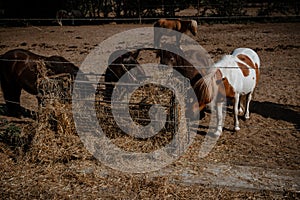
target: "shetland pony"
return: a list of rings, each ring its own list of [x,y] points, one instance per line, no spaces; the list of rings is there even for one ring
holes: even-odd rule
[[[145,74],[144,70],[140,67],[138,61],[137,63],[137,58],[139,54],[140,50],[139,49],[135,51],[119,50],[118,50],[112,53],[109,58],[109,65],[105,72],[105,85],[106,83],[105,90],[105,100],[111,101],[111,96],[116,83],[119,81],[124,74],[128,73],[127,80],[131,83],[136,83],[140,80],[141,76],[144,76]],[[132,69],[134,68],[138,69],[133,72],[128,72]]]
[[[154,48],[159,48],[160,44],[161,37],[164,35],[171,36],[176,36],[176,44],[179,48],[180,44],[181,34],[184,33],[191,32],[195,37],[197,33],[197,22],[194,20],[182,20],[178,19],[174,20],[163,19],[159,19],[158,21],[154,23]]]
[[[222,109],[224,100],[226,97],[233,98],[234,102],[234,127],[235,131],[240,131],[238,116],[239,101],[241,96],[246,96],[246,102],[244,115],[245,119],[249,119],[249,106],[254,90],[258,83],[259,77],[260,60],[256,52],[251,49],[247,48],[238,48],[230,55],[226,55],[211,68],[212,72],[207,75],[201,79],[195,84],[195,88],[196,92],[199,102],[199,108],[195,107],[193,109],[194,112],[198,112],[204,108],[206,104],[212,102],[216,103],[217,115],[217,130],[215,133],[216,135],[220,135],[222,131],[223,122],[222,117]]]
[[[70,74],[72,79],[75,78],[79,68],[74,65],[64,58],[59,56],[55,56],[47,57],[35,54],[27,50],[21,49],[15,49],[11,50],[0,56],[0,80],[4,98],[7,106],[8,115],[13,116],[19,117],[21,114],[20,97],[22,89],[33,95],[37,95],[39,91],[38,90],[37,81],[39,76],[42,69],[41,62],[45,63],[46,72],[45,76],[49,76],[61,74]]]

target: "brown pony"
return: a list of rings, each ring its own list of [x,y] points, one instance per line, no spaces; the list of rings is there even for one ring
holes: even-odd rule
[[[141,77],[145,75],[145,74],[144,70],[140,67],[138,61],[137,63],[137,58],[139,54],[140,50],[139,49],[135,51],[119,50],[118,50],[112,53],[109,58],[109,65],[105,72],[105,82],[106,86],[105,93],[105,99],[109,101],[111,100],[111,96],[115,85],[124,74],[128,73],[127,81],[131,83],[137,83],[140,79]],[[137,70],[133,73],[129,72],[131,69],[135,68],[135,66]]]
[[[177,71],[185,77],[189,79],[192,86],[202,77],[199,71],[188,61],[184,58],[184,53],[181,49],[177,48],[173,48],[171,49],[175,49],[175,53],[165,50],[157,50],[157,57],[160,57],[160,64],[171,66]]]
[[[197,33],[197,22],[194,20],[182,20],[178,19],[174,20],[163,19],[159,19],[158,21],[154,23],[154,48],[159,48],[160,44],[161,37],[164,35],[172,36],[176,35],[176,45],[180,47],[180,40],[183,32],[184,33],[191,32],[195,37]],[[168,30],[166,29],[170,29],[170,31]]]
[[[192,102],[188,102],[187,104],[188,110],[189,111],[194,113],[194,106],[200,101],[198,100],[203,98],[199,96],[198,87],[197,83],[202,79],[202,76],[206,75],[207,71],[208,71],[206,67],[211,65],[207,59],[204,58],[208,55],[203,55],[203,53],[194,51],[195,50],[189,50],[185,52],[184,53],[181,49],[174,45],[167,45],[166,44],[165,49],[171,49],[175,52],[173,52],[166,50],[157,50],[157,57],[160,57],[160,64],[170,66],[177,71],[186,78],[190,79],[190,84],[192,87],[194,92],[195,92],[197,99],[193,99]],[[193,57],[197,57],[197,61],[200,66],[199,67],[200,69],[195,68],[190,62],[185,59],[186,57],[188,58]],[[200,118],[203,118],[205,115],[204,110],[200,110]],[[197,114],[193,115],[197,117]],[[193,91],[189,91],[187,92],[191,92]]]
[[[46,71],[46,76],[56,75],[65,73],[70,74],[72,79],[75,78],[79,68],[74,65],[64,58],[59,56],[55,56],[47,57],[35,54],[27,50],[21,49],[15,49],[11,50],[0,56],[0,76],[1,86],[7,107],[8,115],[13,116],[21,116],[21,111],[20,100],[21,90],[23,89],[29,93],[34,95],[38,95],[37,80],[42,67],[41,62],[45,63]]]

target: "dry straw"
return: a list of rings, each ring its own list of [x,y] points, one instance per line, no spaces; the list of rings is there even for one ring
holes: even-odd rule
[[[67,162],[73,159],[85,159],[91,156],[84,147],[76,132],[73,119],[71,101],[71,91],[72,81],[70,76],[66,74],[63,74],[47,77],[47,70],[43,62],[39,62],[39,74],[38,76],[39,100],[38,121],[36,129],[36,133],[31,144],[30,157],[32,161],[45,163]]]

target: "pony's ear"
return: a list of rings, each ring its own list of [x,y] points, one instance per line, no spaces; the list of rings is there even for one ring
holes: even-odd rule
[[[215,71],[216,83],[219,84],[224,80],[221,70],[220,72],[220,69],[217,69],[216,73]]]
[[[215,73],[216,78],[217,80],[221,80],[223,76],[221,71],[219,70],[221,69],[217,69]]]

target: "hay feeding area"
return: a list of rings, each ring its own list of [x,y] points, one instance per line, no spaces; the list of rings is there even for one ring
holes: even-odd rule
[[[35,97],[23,92],[21,98],[21,105],[32,112],[37,118],[13,118],[4,115],[5,103],[1,97],[0,112],[0,190],[2,199],[180,199],[299,199],[300,184],[299,127],[300,100],[299,87],[299,27],[299,23],[252,24],[231,24],[201,25],[195,40],[204,47],[215,61],[239,46],[249,47],[255,50],[261,58],[261,77],[250,107],[251,116],[248,121],[240,120],[241,130],[237,133],[233,132],[232,106],[228,105],[223,133],[210,153],[204,158],[199,157],[199,151],[206,137],[210,120],[210,113],[206,112],[206,117],[200,121],[195,137],[177,141],[188,144],[187,148],[183,145],[184,152],[172,162],[157,170],[141,173],[123,172],[108,166],[95,157],[95,152],[89,150],[78,133],[69,90],[56,90],[56,88],[69,88],[70,82],[67,76],[41,79],[40,84],[43,92],[40,107]],[[167,120],[165,128],[157,135],[147,138],[137,138],[133,135],[125,134],[123,130],[117,127],[109,102],[104,101],[101,87],[90,102],[96,110],[95,116],[105,135],[115,146],[128,152],[151,153],[169,144],[176,136],[176,131],[181,133],[178,117],[183,116],[180,101],[173,97],[175,93],[171,89],[149,84],[139,88],[129,97],[120,95],[130,102],[128,115],[134,125],[147,126],[151,115],[151,105],[161,104]],[[105,39],[118,32],[147,25],[125,24],[121,25],[40,27],[0,27],[1,54],[13,48],[20,47],[45,55],[62,55],[79,66],[92,49]],[[147,55],[137,61],[147,63],[146,58],[153,62],[157,61],[154,55]],[[179,153],[170,148],[165,155],[171,157]],[[116,106],[123,110],[121,98]],[[125,167],[131,163],[119,160]],[[129,119],[121,116],[124,123]],[[86,123],[87,128],[94,129]]]

